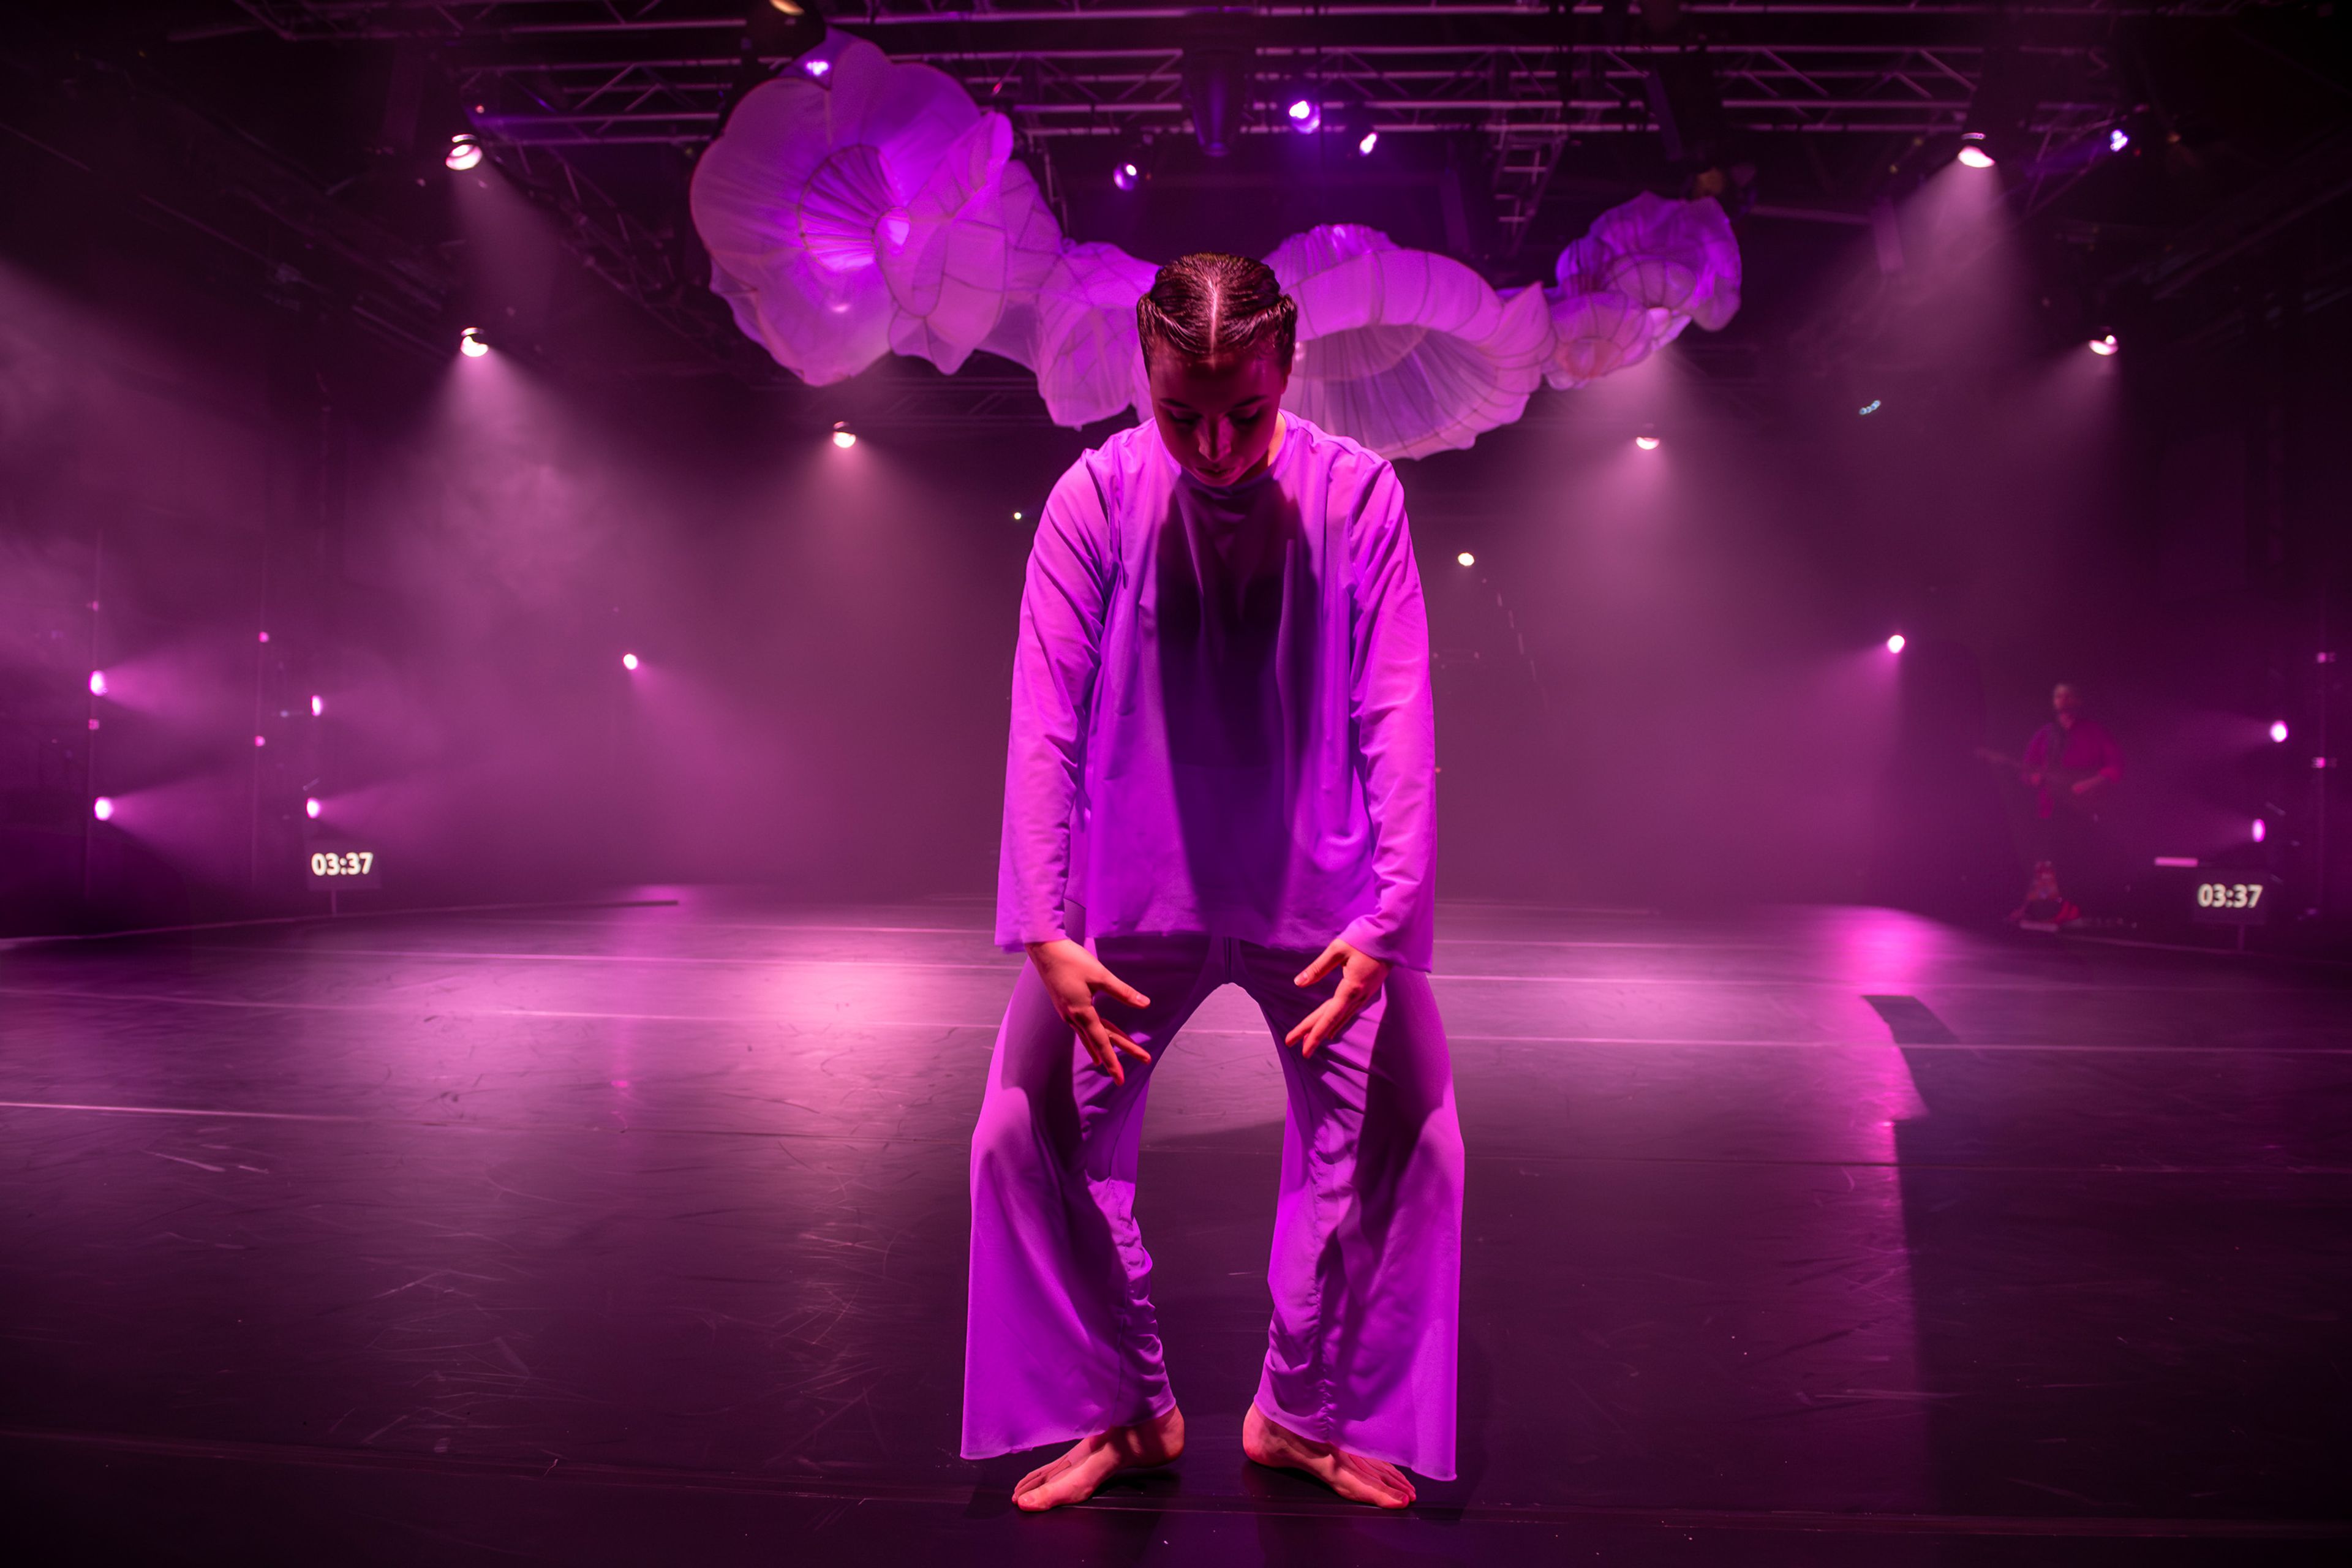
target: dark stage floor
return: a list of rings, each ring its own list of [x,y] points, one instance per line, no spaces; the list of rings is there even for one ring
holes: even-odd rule
[[[1967,933],[1884,910],[1793,910],[1723,922],[1452,906],[1438,958],[1470,1154],[1460,1482],[1426,1485],[1412,1516],[1374,1517],[1242,1460],[1237,1430],[1261,1350],[1281,1093],[1272,1047],[1238,991],[1215,998],[1162,1068],[1145,1146],[1143,1215],[1192,1447],[1178,1468],[1042,1520],[1011,1514],[1006,1488],[1031,1460],[956,1458],[968,1130],[1013,963],[989,947],[979,904],[819,910],[690,892],[681,906],[372,919],[0,948],[0,1134],[5,1139],[0,1450],[14,1485],[10,1540],[89,1560],[351,1563],[1945,1563],[2341,1561],[2347,1524],[2347,1304],[2352,1301],[2352,976],[2315,966]]]

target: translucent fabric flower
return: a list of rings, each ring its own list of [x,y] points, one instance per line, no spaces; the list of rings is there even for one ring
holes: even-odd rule
[[[1299,348],[1284,405],[1392,459],[1470,446],[1477,435],[1518,418],[1546,369],[1553,334],[1543,292],[1526,289],[1506,302],[1475,271],[1450,258],[1399,247],[1383,234],[1360,226],[1334,224],[1294,236],[1268,261],[1299,308]]]
[[[1055,424],[1075,427],[1106,418],[1131,405],[1141,419],[1150,417],[1150,397],[1136,322],[1136,302],[1151,286],[1158,268],[1108,243],[1067,244],[1037,292],[1035,306],[1037,324],[1035,368],[1041,394]]]
[[[1549,299],[1554,342],[1544,376],[1552,388],[1562,390],[1581,386],[1610,374],[1640,363],[1673,336],[1687,320],[1661,309],[1646,308],[1626,295],[1612,291],[1586,292],[1551,292]]]
[[[695,223],[713,259],[714,288],[777,360],[814,385],[854,375],[894,346],[952,370],[997,327],[1018,250],[1003,217],[1010,128],[1002,116],[981,113],[956,80],[927,65],[895,65],[875,46],[845,37],[822,80],[791,71],[748,93],[698,165],[691,188]],[[1014,216],[1025,231],[1037,215],[1024,206]]]
[[[1576,268],[1595,289],[1624,294],[1646,307],[1664,309],[1690,319],[1706,331],[1719,331],[1738,310],[1741,262],[1737,242],[1721,205],[1710,197],[1681,202],[1645,193],[1601,215],[1577,246]],[[1562,253],[1561,284],[1569,286],[1570,257]]]

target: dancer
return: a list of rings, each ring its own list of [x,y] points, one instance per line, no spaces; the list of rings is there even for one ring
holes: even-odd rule
[[[1036,531],[1021,611],[1003,832],[997,939],[1027,955],[995,1043],[971,1160],[972,1221],[962,1453],[973,1458],[1076,1440],[1014,1489],[1019,1507],[1035,1511],[1087,1499],[1113,1472],[1168,1464],[1182,1451],[1185,1426],[1163,1361],[1133,1199],[1140,1127],[1154,1059],[1209,993],[1235,982],[1258,1002],[1279,1054],[1288,1097],[1269,1283],[1274,1309],[1263,1373],[1243,1430],[1251,1460],[1313,1474],[1346,1499],[1401,1509],[1416,1495],[1402,1468],[1453,1479],[1462,1153],[1446,1044],[1431,990],[1433,734],[1423,605],[1399,482],[1386,461],[1279,409],[1295,347],[1297,307],[1261,262],[1197,254],[1164,267],[1137,309],[1155,416],[1081,457],[1055,488]]]

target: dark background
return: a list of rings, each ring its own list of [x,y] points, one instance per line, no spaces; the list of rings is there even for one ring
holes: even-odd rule
[[[779,880],[815,899],[991,892],[1012,630],[1028,528],[1057,472],[1105,432],[1054,429],[1013,367],[977,362],[957,382],[894,360],[838,388],[803,389],[716,363],[597,266],[561,204],[496,161],[462,176],[439,166],[457,103],[429,49],[273,37],[236,5],[33,7],[13,23],[0,132],[0,930],[39,931],[314,909],[298,873],[310,840],[370,844],[385,858],[383,904],[536,900],[623,883]],[[1443,891],[1599,906],[1866,899],[1994,919],[2017,898],[2019,800],[1971,748],[2021,749],[2060,678],[2080,682],[2132,760],[2115,831],[2121,858],[2227,853],[2280,872],[2317,940],[2332,940],[2352,856],[2319,826],[2341,787],[2324,758],[2343,618],[2347,118],[2340,25],[2325,5],[2178,16],[2139,39],[2169,118],[2055,196],[2013,172],[1958,170],[1944,144],[1870,148],[1855,138],[1752,138],[1743,313],[1615,379],[1536,401],[1473,449],[1402,465],[1432,609],[1440,691]],[[1689,177],[1642,135],[1572,146],[1526,241],[1503,255],[1438,211],[1448,163],[1479,156],[1463,138],[1398,138],[1383,169],[1276,134],[1215,165],[1175,137],[1132,200],[1102,179],[1111,142],[1052,151],[1066,230],[1156,259],[1212,244],[1258,253],[1311,221],[1361,220],[1524,283],[1605,206]],[[610,186],[657,216],[691,150],[617,152]],[[1906,265],[1887,274],[1864,212],[1895,202]],[[499,352],[456,358],[462,325],[483,325]],[[2111,326],[2126,352],[2095,359],[2084,339]]]

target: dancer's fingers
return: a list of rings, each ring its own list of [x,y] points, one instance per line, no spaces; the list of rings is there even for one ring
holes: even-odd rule
[[[1111,1042],[1118,1051],[1148,1063],[1152,1059],[1150,1053],[1123,1032],[1110,1028],[1107,1033]]]
[[[1089,980],[1095,990],[1105,992],[1129,1006],[1141,1009],[1150,1006],[1149,998],[1106,969],[1098,967],[1097,973]]]
[[[1343,963],[1350,951],[1343,942],[1334,939],[1308,967],[1296,977],[1295,984],[1302,988],[1313,985]]]

